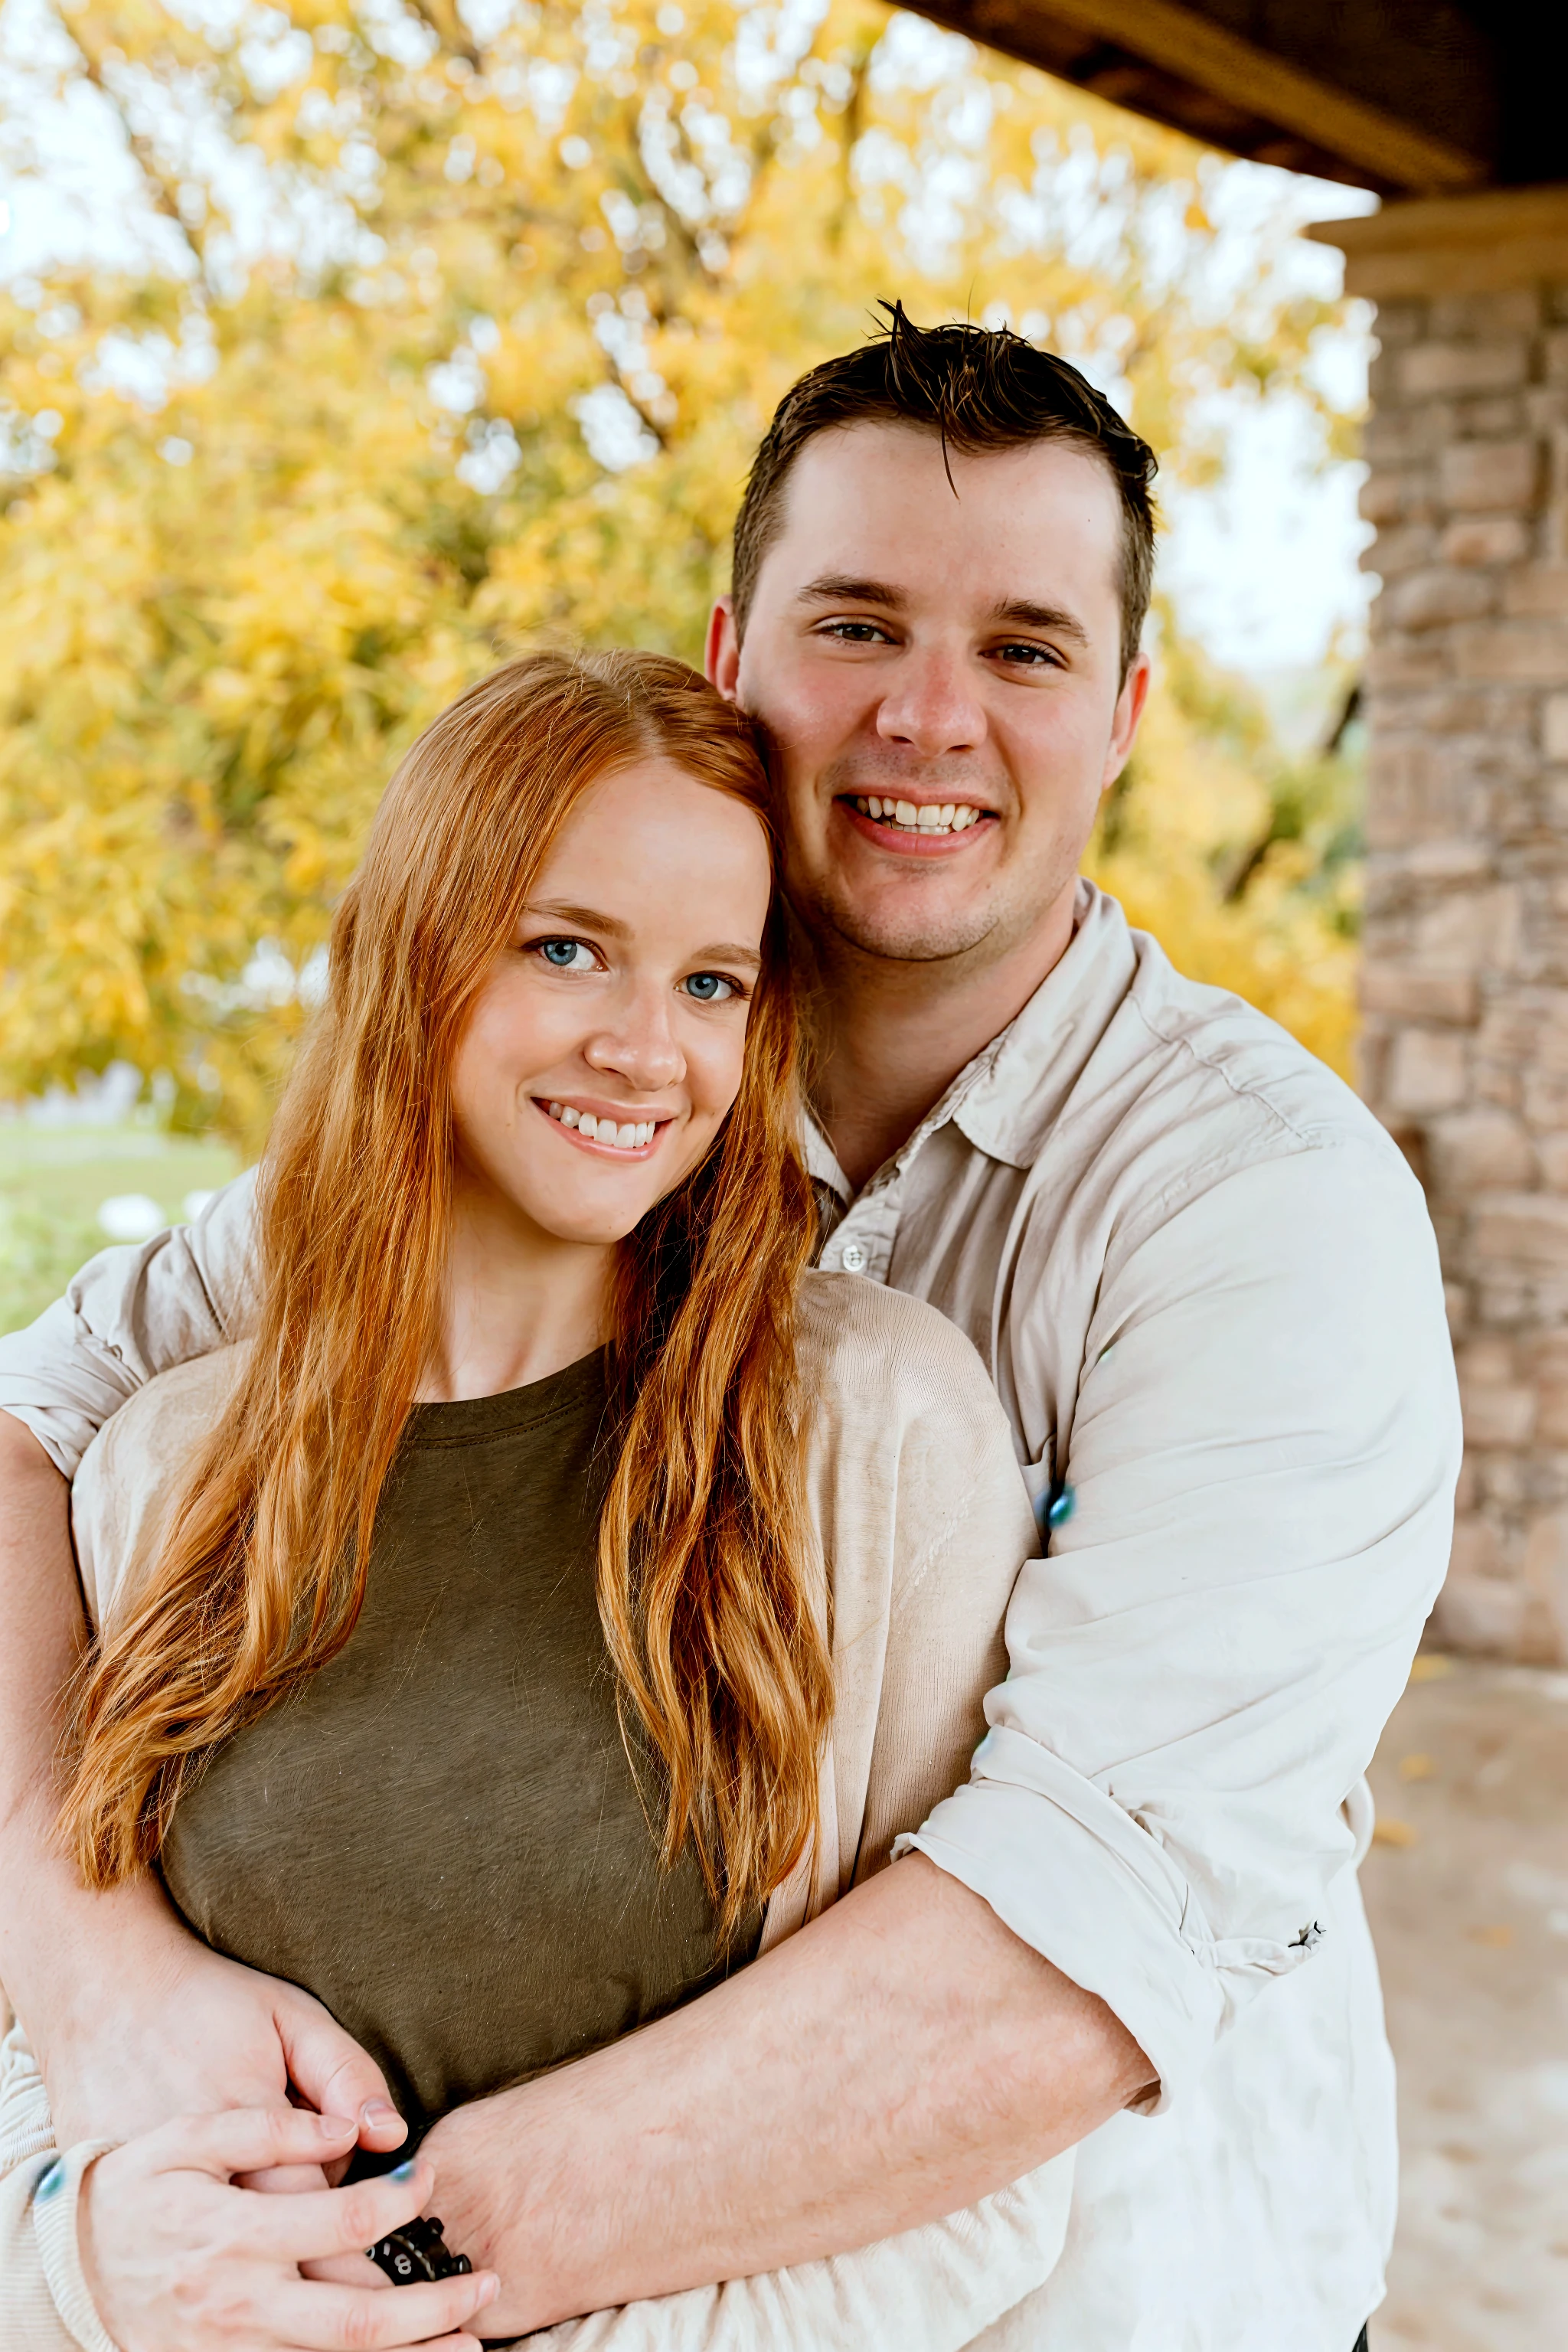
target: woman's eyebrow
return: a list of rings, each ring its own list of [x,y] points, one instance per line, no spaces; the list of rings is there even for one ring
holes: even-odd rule
[[[561,922],[600,932],[608,937],[620,940],[628,940],[632,935],[631,927],[615,917],[587,907],[565,902],[530,902],[522,911],[527,918]]]
[[[762,958],[758,950],[738,943],[718,943],[704,947],[695,951],[693,961],[741,963],[754,971],[761,971]]]

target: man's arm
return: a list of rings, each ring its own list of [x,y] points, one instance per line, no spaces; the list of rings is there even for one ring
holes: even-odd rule
[[[861,1885],[798,1934],[701,2000],[569,2068],[447,2116],[426,2140],[449,2242],[502,2274],[502,2293],[486,2324],[500,2333],[532,2329],[574,2313],[834,2253],[963,2209],[1078,2141],[1149,2086],[1149,2062],[1109,2011],[1002,1927],[989,1906],[917,1855]]]
[[[68,1488],[39,1444],[21,1424],[0,1412],[0,1654],[5,1662],[0,1726],[0,1884],[6,1891],[0,1911],[0,1980],[24,2019],[47,2008],[44,1989],[59,1952],[75,1950],[83,1924],[115,1914],[132,1933],[144,1903],[138,1889],[126,1900],[111,1896],[100,1911],[51,1837],[52,1768],[60,1699],[82,1647],[83,1625],[68,1537]]]
[[[502,2277],[504,2324],[535,2326],[557,2314],[811,2257],[962,2205],[1078,2139],[1158,2082],[1162,2103],[1184,2096],[1238,2009],[1310,1958],[1316,1909],[1354,1845],[1340,1810],[1370,1759],[1446,1567],[1459,1423],[1435,1249],[1417,1193],[1393,1159],[1359,1145],[1248,1168],[1170,1218],[1108,1273],[1066,1465],[1078,1499],[1047,1560],[1026,1565],[1008,1615],[1009,1677],[986,1701],[992,1727],[965,1785],[937,1806],[917,1843],[940,1867],[905,1860],[716,1992],[614,2049],[443,2123],[431,2138],[442,2211]]]
[[[238,1336],[247,1300],[254,1244],[255,1171],[248,1171],[218,1192],[193,1223],[167,1229],[142,1244],[104,1249],[84,1265],[58,1298],[30,1327],[0,1336],[0,1406],[30,1428],[56,1468],[69,1481],[96,1433],[142,1385],[163,1370],[221,1348]]]
[[[60,1700],[86,1635],[69,1530],[69,1478],[98,1426],[156,1372],[223,1344],[242,1298],[249,1253],[251,1179],[228,1186],[196,1225],[95,1258],[33,1328],[0,1339],[0,1978],[41,2059],[61,2145],[79,2138],[128,2137],[184,2113],[233,2105],[277,2105],[289,2079],[316,2106],[363,2117],[364,2144],[385,2149],[404,2137],[379,2070],[308,1996],[213,1955],[187,1933],[151,1875],[107,1895],[89,1892],[53,1832]]]
[[[11,1415],[0,1411],[0,1656],[5,1660],[0,1738],[0,1978],[44,2068],[58,2142],[129,2137],[180,2115],[227,2106],[279,2105],[293,2084],[321,2111],[360,2118],[363,2144],[384,2150],[405,2137],[379,2069],[309,1995],[216,1956],[188,1933],[151,1874],[110,1893],[90,1893],[62,1850],[54,1830],[60,1699],[86,1638],[68,1533],[68,1487],[37,1441]]]

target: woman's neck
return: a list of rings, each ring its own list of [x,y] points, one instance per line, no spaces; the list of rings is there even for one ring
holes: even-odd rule
[[[459,1174],[453,1203],[453,1225],[437,1337],[416,1402],[450,1402],[495,1395],[547,1377],[592,1352],[607,1336],[609,1286],[614,1251],[605,1244],[564,1242],[542,1233],[492,1191]]]

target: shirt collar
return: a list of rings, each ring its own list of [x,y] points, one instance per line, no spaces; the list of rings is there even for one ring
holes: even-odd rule
[[[1079,879],[1073,937],[1062,957],[1011,1023],[958,1073],[941,1098],[895,1154],[868,1181],[868,1190],[902,1171],[930,1135],[950,1121],[986,1155],[1022,1170],[1035,1164],[1055,1118],[1131,983],[1137,961],[1132,938],[1121,906],[1086,879]],[[847,1203],[856,1196],[822,1127],[808,1111],[805,1144],[809,1172]]]
[[[971,1065],[977,1080],[951,1111],[967,1139],[994,1158],[1023,1170],[1038,1159],[1052,1125],[1131,984],[1138,962],[1132,936],[1120,903],[1080,877],[1072,940],[1059,961],[1011,1023]]]

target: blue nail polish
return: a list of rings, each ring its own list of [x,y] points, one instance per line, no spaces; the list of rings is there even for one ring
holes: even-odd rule
[[[1070,1485],[1065,1485],[1049,1506],[1047,1515],[1047,1524],[1052,1530],[1065,1524],[1073,1515],[1077,1498]]]
[[[405,2181],[411,2179],[416,2167],[417,2158],[411,2158],[392,2169],[388,2177],[396,2181]]]

